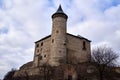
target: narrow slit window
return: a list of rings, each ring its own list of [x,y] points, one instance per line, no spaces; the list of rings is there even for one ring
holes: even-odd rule
[[[86,43],[87,42],[83,41],[83,50],[86,50]]]
[[[41,46],[43,46],[43,42],[42,41]]]
[[[54,39],[52,39],[52,43],[54,43]]]

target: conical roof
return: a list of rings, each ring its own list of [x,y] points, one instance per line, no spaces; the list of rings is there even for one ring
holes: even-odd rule
[[[54,17],[56,17],[56,15],[60,15],[61,14],[62,16],[63,14],[66,19],[69,17],[63,12],[61,5],[59,5],[59,7],[56,12],[52,15],[52,19]]]
[[[60,4],[59,7],[57,11],[55,12],[58,13],[64,13]]]

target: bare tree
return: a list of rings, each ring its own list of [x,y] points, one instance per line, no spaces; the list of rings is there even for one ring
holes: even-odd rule
[[[108,47],[103,46],[101,47],[97,47],[97,48],[92,50],[92,61],[96,63],[96,67],[99,73],[99,76],[100,80],[103,80],[103,75],[105,71],[105,69],[109,66],[115,66],[115,62],[118,58],[119,57],[112,49]]]
[[[49,64],[45,63],[37,68],[39,68],[40,77],[41,79],[39,80],[43,79],[44,80],[50,80],[52,69],[52,68]],[[42,75],[41,76],[41,74],[42,74]]]

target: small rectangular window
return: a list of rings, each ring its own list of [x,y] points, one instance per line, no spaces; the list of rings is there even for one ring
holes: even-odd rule
[[[39,51],[39,49],[37,49],[37,54]]]
[[[36,47],[39,47],[39,44],[36,44]]]
[[[43,56],[46,57],[46,55]]]
[[[52,43],[54,43],[54,39],[52,39]]]
[[[56,32],[57,33],[59,33],[58,29]]]

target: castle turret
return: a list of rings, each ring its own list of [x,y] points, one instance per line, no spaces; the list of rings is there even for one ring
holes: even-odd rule
[[[50,60],[49,61],[50,65],[54,66],[58,66],[60,62],[65,62],[66,52],[66,28],[67,30],[66,25],[68,16],[64,13],[61,7],[61,4],[58,9],[52,16],[52,28],[51,41]]]

